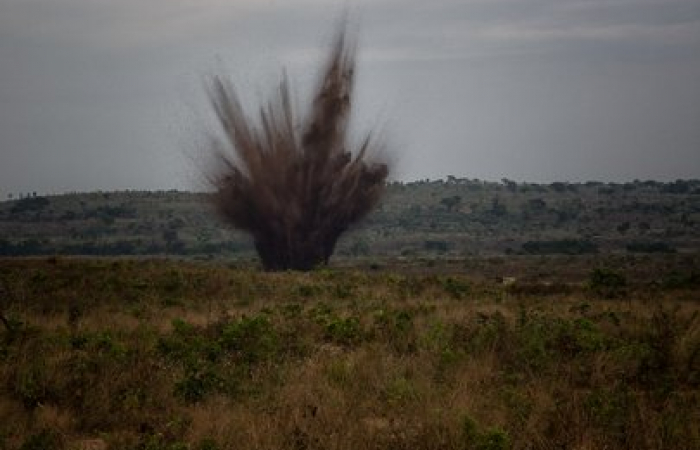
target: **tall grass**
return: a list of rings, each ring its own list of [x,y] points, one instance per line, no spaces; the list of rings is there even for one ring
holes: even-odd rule
[[[425,275],[326,269],[307,273],[264,273],[221,266],[157,261],[0,261],[0,276],[9,295],[4,301],[5,316],[12,325],[0,333],[0,449],[66,449],[89,448],[138,449],[384,449],[388,448],[507,449],[691,449],[700,446],[700,318],[697,294],[692,288],[626,284],[625,297],[602,295],[580,283],[557,291],[480,281],[461,275]]]

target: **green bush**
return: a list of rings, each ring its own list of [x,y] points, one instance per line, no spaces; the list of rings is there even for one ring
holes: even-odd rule
[[[672,271],[661,278],[660,284],[663,289],[686,289],[700,286],[700,273],[691,271],[690,273],[683,273],[676,271]]]
[[[175,383],[175,395],[189,403],[195,403],[201,401],[210,393],[224,390],[224,381],[220,374],[210,365],[196,369],[192,368],[188,369],[184,377]]]
[[[498,427],[492,427],[484,429],[475,421],[470,416],[465,415],[462,420],[462,441],[464,450],[506,450],[511,448],[511,439],[508,432]]]
[[[232,322],[218,323],[208,327],[197,327],[179,319],[174,320],[172,334],[159,338],[158,347],[161,354],[180,364],[184,371],[182,376],[175,384],[175,395],[189,403],[201,401],[211,393],[218,392],[230,395],[239,394],[241,382],[250,376],[250,367],[273,358],[279,352],[279,337],[267,315],[261,313],[254,316],[241,318]]]
[[[553,343],[558,355],[566,357],[573,357],[584,354],[589,354],[604,349],[607,344],[607,339],[594,322],[586,318],[579,318],[572,320],[559,320],[553,330]]]
[[[588,288],[594,293],[601,296],[610,298],[619,296],[625,293],[627,282],[626,278],[620,273],[611,269],[603,268],[596,268],[590,273],[588,281]]]
[[[363,331],[359,319],[355,317],[351,317],[341,318],[337,317],[330,320],[325,327],[325,336],[331,341],[338,344],[349,346],[359,344],[363,339]]]
[[[12,391],[19,400],[23,403],[26,408],[35,408],[47,399],[49,395],[49,376],[47,372],[46,362],[42,354],[37,353],[33,358],[17,368],[11,387]]]
[[[448,277],[443,280],[442,284],[445,291],[452,297],[456,299],[460,299],[463,298],[469,294],[471,289],[470,285],[466,282],[462,280],[452,277]]]
[[[58,450],[64,448],[64,443],[62,438],[59,433],[53,430],[43,429],[28,436],[19,448],[19,450]]]
[[[414,313],[407,309],[400,309],[382,308],[374,312],[373,317],[373,325],[371,334],[374,338],[386,343],[398,353],[411,353],[416,351],[417,347],[417,336],[414,321]]]
[[[592,425],[603,432],[607,435],[613,437],[621,444],[623,443],[627,433],[627,429],[632,426],[631,420],[634,409],[634,404],[635,400],[633,395],[627,388],[620,386],[621,387],[603,388],[595,389],[588,394],[584,402],[584,406],[588,416],[588,420],[592,423]]]
[[[255,316],[249,317],[243,317],[237,321],[225,325],[221,332],[220,345],[226,350],[233,353],[246,363],[252,364],[267,360],[274,356],[277,352],[279,347],[278,336],[274,328],[267,315],[261,313]]]

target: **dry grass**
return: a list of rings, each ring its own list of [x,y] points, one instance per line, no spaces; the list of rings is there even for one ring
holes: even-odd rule
[[[532,284],[515,288],[455,274],[427,276],[326,269],[310,273],[264,273],[212,265],[158,261],[0,261],[0,277],[7,293],[2,306],[9,325],[0,334],[0,449],[281,449],[552,449],[691,449],[700,446],[700,305],[696,286],[663,289],[654,284],[627,283],[623,296],[605,298],[578,282],[555,294]]]

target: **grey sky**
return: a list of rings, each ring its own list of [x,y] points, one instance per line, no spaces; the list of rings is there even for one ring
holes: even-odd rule
[[[522,181],[667,179],[700,177],[700,3],[696,0],[368,0],[364,1],[289,0],[0,0],[0,199],[10,192],[61,192],[69,190],[199,188],[195,160],[203,155],[196,145],[211,122],[202,87],[203,76],[225,69],[249,101],[263,100],[286,66],[302,100],[340,12],[347,3],[360,26],[357,128],[381,124],[394,148],[397,179],[413,179],[451,175],[491,179],[509,178]]]

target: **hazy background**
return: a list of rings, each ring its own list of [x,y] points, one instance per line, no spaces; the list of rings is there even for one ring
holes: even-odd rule
[[[202,86],[205,75],[221,70],[228,71],[248,102],[264,99],[286,66],[302,101],[327,46],[337,17],[347,3],[360,26],[360,50],[356,116],[359,129],[376,123],[386,130],[396,155],[396,178],[406,180],[450,175],[487,179],[511,178],[517,181],[671,179],[700,177],[700,2],[694,0],[373,0],[359,1],[289,0],[0,0],[0,200],[19,192],[55,193],[76,190],[200,188],[196,168],[206,152],[196,147],[207,127],[213,128]]]

